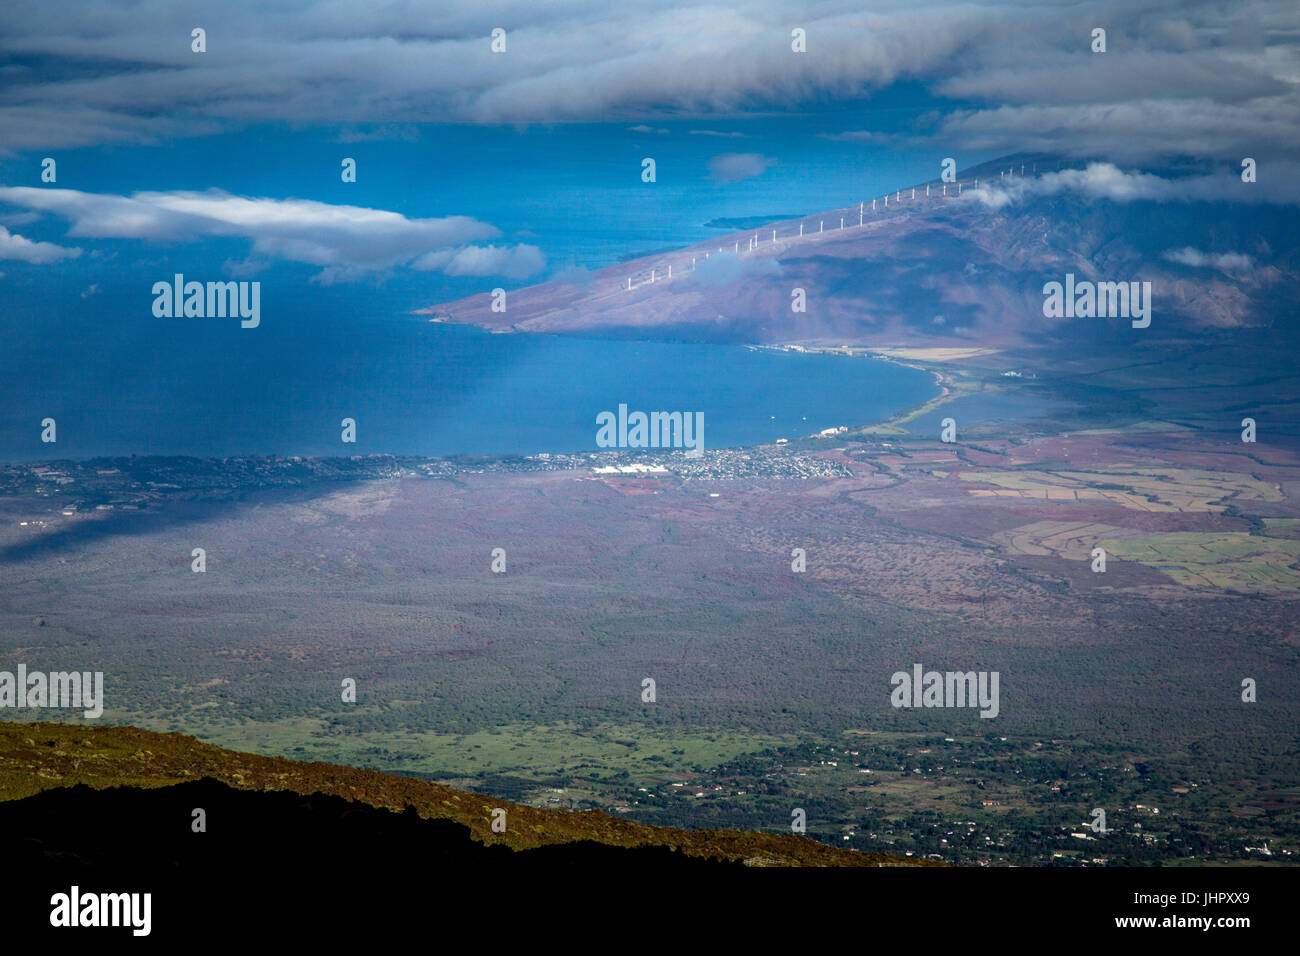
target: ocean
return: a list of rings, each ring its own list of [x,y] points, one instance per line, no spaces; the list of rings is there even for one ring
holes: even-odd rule
[[[105,325],[85,329],[73,352],[97,356],[94,362],[61,362],[58,345],[5,359],[21,370],[22,386],[9,388],[0,417],[0,457],[8,462],[124,455],[335,455],[381,453],[431,456],[596,451],[597,416],[625,404],[630,410],[703,413],[705,449],[758,443],[882,419],[935,394],[933,379],[920,371],[862,357],[785,353],[734,346],[599,340],[546,335],[503,335],[404,315],[366,322],[362,335],[354,318],[335,313],[266,320],[255,330],[240,330],[238,320],[141,319],[133,337]],[[42,420],[54,418],[56,443],[41,442]],[[356,443],[341,441],[345,417],[356,421]]]

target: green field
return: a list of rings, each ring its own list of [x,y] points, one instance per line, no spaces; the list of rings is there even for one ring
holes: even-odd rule
[[[338,733],[326,719],[285,718],[257,723],[215,724],[197,733],[200,737],[217,745],[306,760],[317,760],[425,775],[439,779],[461,779],[507,773],[543,781],[582,773],[602,776],[625,773],[633,777],[681,773],[714,766],[753,751],[794,743],[794,737],[704,731],[668,734],[637,726],[605,723],[594,726],[509,724],[464,734],[430,732],[369,732],[362,734]],[[169,730],[169,723],[150,719],[147,715],[115,715],[116,719],[156,730]]]
[[[1116,558],[1133,561],[1158,568],[1179,583],[1189,586],[1241,591],[1300,589],[1300,541],[1257,536],[1241,533],[1212,533],[1178,532],[1137,539],[1100,541],[1100,546]]]

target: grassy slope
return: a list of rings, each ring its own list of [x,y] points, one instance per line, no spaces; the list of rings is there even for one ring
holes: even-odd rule
[[[453,820],[469,827],[478,841],[504,844],[516,849],[587,840],[614,846],[668,846],[692,856],[713,857],[768,865],[827,866],[928,865],[923,861],[836,849],[804,837],[724,830],[683,830],[645,826],[602,813],[539,809],[396,775],[322,763],[308,763],[225,750],[181,734],[161,734],[130,727],[93,727],[47,723],[0,722],[0,800],[22,799],[43,790],[82,783],[98,788],[119,786],[160,787],[209,776],[238,788],[259,791],[286,790],[304,794],[326,793],[397,811],[412,805],[424,818]],[[501,835],[490,832],[491,814],[499,806],[507,811],[507,831]]]

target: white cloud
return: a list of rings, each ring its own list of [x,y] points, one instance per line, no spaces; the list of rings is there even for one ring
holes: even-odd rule
[[[39,213],[33,212],[26,212],[22,213],[0,214],[0,225],[12,228],[19,227],[30,224],[37,221],[41,218]]]
[[[820,133],[821,138],[836,142],[868,142],[885,140],[889,138],[871,131],[863,130],[855,130],[836,133]]]
[[[756,153],[727,153],[715,156],[709,160],[708,167],[711,178],[720,183],[726,184],[760,176],[770,166],[775,164],[775,160]]]
[[[1177,178],[1166,178],[1147,173],[1125,171],[1113,164],[1093,162],[1080,169],[1067,169],[1030,178],[1014,177],[1005,181],[988,181],[963,193],[963,200],[979,202],[993,209],[999,209],[1028,198],[1068,193],[1081,194],[1089,198],[1123,202],[1142,200],[1165,202],[1225,201],[1255,203],[1290,204],[1300,202],[1300,167],[1290,163],[1275,164],[1272,183],[1265,189],[1258,183],[1243,183],[1238,175],[1226,172]]]
[[[1178,184],[1155,175],[1138,172],[1125,172],[1112,163],[1089,163],[1082,169],[1068,169],[1046,174],[1036,180],[1014,179],[1015,184],[1033,183],[1030,189],[1041,196],[1065,192],[1082,193],[1090,198],[1120,201],[1166,199],[1177,194]]]
[[[4,226],[0,226],[0,260],[18,260],[33,264],[46,264],[66,259],[79,257],[82,253],[81,248],[67,248],[48,242],[30,240],[20,235],[12,233]]]
[[[462,248],[428,253],[412,262],[412,268],[427,271],[438,270],[452,276],[478,276],[499,275],[514,279],[522,279],[536,274],[545,268],[546,258],[539,248],[532,245],[521,244],[513,246],[467,246]]]
[[[779,277],[784,273],[780,262],[774,258],[766,257],[745,259],[733,253],[725,252],[712,255],[698,263],[690,278],[692,282],[698,283],[706,287],[715,287],[729,284],[745,279],[752,279],[762,277]]]
[[[550,280],[554,283],[576,287],[584,290],[590,288],[593,271],[583,266],[571,264],[556,272]]]
[[[247,239],[251,243],[250,260],[281,259],[323,267],[329,280],[408,265],[423,270],[440,269],[454,275],[503,275],[518,279],[544,268],[545,258],[535,246],[474,246],[475,241],[500,237],[498,228],[465,216],[452,216],[435,219],[412,219],[390,211],[296,199],[247,198],[220,191],[141,192],[128,196],[26,187],[0,187],[0,201],[55,214],[72,222],[68,235],[98,238],[193,241],[216,237]]]
[[[1225,253],[1219,254],[1209,253],[1190,247],[1166,251],[1163,256],[1166,260],[1195,268],[1212,268],[1227,272],[1250,272],[1255,264],[1251,256],[1241,253]]]

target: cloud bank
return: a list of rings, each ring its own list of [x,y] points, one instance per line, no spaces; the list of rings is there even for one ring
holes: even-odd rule
[[[1242,253],[1225,253],[1219,254],[1207,253],[1192,247],[1185,247],[1181,249],[1166,251],[1163,256],[1166,260],[1195,268],[1214,268],[1225,272],[1242,273],[1252,271],[1254,264],[1252,257]]]
[[[1141,200],[1163,202],[1217,202],[1295,204],[1300,202],[1300,164],[1283,162],[1271,167],[1271,181],[1267,184],[1242,182],[1239,174],[1225,170],[1217,173],[1169,178],[1138,171],[1126,171],[1111,163],[1093,162],[1082,168],[1042,174],[1033,178],[1014,178],[1004,181],[990,181],[963,192],[963,200],[977,202],[996,210],[1028,199],[1070,193],[1096,200],[1127,202]]]
[[[321,267],[327,282],[357,274],[405,267],[460,276],[500,275],[523,279],[544,269],[546,257],[532,245],[476,245],[479,241],[500,238],[500,229],[469,217],[452,216],[435,219],[412,219],[390,211],[296,199],[247,198],[216,190],[201,191],[141,192],[128,196],[82,192],[77,190],[0,186],[0,202],[58,216],[71,222],[68,234],[74,237],[196,242],[212,238],[247,239],[253,259],[279,259]],[[48,243],[33,243],[0,228],[0,257],[22,258],[30,262],[50,262],[81,253]]]
[[[31,264],[44,264],[81,256],[82,252],[81,248],[66,248],[53,243],[33,241],[12,232],[0,225],[0,260],[8,259],[22,261]]]
[[[922,88],[943,105],[926,119],[928,140],[945,151],[1037,151],[1139,160],[1168,155],[1293,155],[1300,146],[1300,86],[1295,79],[1300,45],[1293,0],[1079,2],[1066,4],[956,0],[883,0],[866,6],[854,0],[740,0],[722,7],[708,0],[636,8],[634,29],[623,5],[580,0],[498,0],[485,18],[479,0],[403,0],[392,4],[346,5],[324,0],[234,0],[198,12],[167,0],[105,0],[90,7],[76,0],[15,0],[0,6],[0,53],[8,62],[0,89],[0,148],[15,150],[122,142],[150,142],[270,121],[333,125],[435,123],[519,124],[585,121],[633,123],[656,132],[666,117],[740,116],[862,98],[899,84]],[[191,52],[190,30],[198,24],[207,30],[207,53]],[[507,52],[492,53],[489,33],[495,25],[507,30]],[[1091,30],[1107,30],[1107,52],[1091,52]],[[806,53],[791,51],[791,29],[806,31]]]

